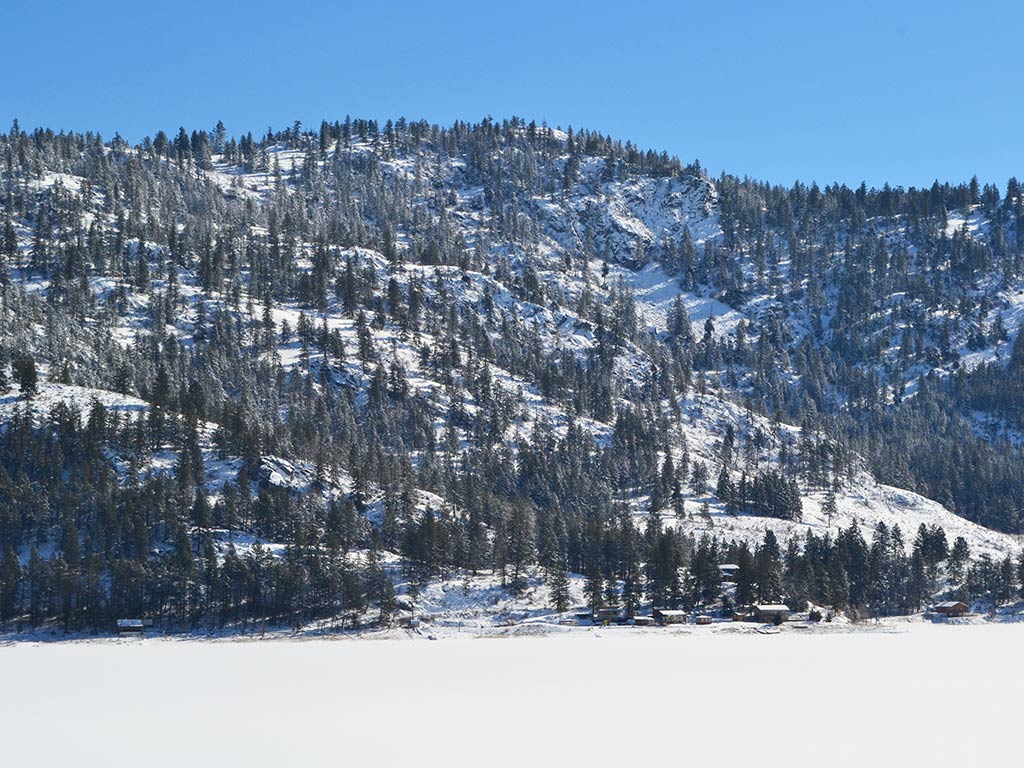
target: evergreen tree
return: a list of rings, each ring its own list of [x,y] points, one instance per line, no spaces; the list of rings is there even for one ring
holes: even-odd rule
[[[552,608],[558,613],[563,613],[568,609],[570,602],[569,580],[563,566],[556,566],[551,572],[549,576],[549,584],[551,604]]]

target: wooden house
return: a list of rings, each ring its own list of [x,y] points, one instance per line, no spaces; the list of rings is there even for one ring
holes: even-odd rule
[[[695,617],[695,624],[700,626],[704,626],[712,624],[712,617],[707,615],[699,615]]]
[[[949,618],[953,618],[962,616],[969,612],[970,608],[966,603],[959,601],[945,601],[934,606],[933,611]]]
[[[774,623],[777,621],[785,622],[788,618],[791,612],[786,604],[757,604],[751,607],[751,616],[753,621],[765,623]]]

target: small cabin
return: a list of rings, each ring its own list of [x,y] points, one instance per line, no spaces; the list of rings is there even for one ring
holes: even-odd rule
[[[718,567],[722,581],[731,583],[736,582],[739,569],[739,564],[720,564]]]
[[[969,607],[966,603],[959,601],[946,601],[935,605],[933,610],[937,613],[949,618],[954,618],[962,616],[969,612]]]
[[[751,607],[751,616],[753,621],[765,623],[785,622],[789,617],[790,611],[787,605],[783,604],[758,604]]]
[[[117,634],[142,634],[145,630],[145,622],[141,619],[132,619],[124,618],[122,619],[117,619],[115,625]]]
[[[653,618],[658,622],[665,625],[672,624],[684,624],[688,619],[688,614],[685,610],[669,609],[659,609],[657,608],[653,610]]]
[[[654,625],[654,618],[651,616],[634,616],[631,621],[634,626],[648,627]]]
[[[695,624],[700,626],[704,626],[712,624],[712,617],[707,615],[700,615],[695,617]]]

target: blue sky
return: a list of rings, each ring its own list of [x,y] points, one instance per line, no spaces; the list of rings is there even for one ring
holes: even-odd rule
[[[554,125],[587,127],[720,170],[789,184],[793,179],[922,185],[934,179],[994,181],[1002,187],[1009,176],[1024,177],[1024,90],[1021,86],[1024,3],[947,1],[775,2],[643,2],[383,2],[313,1],[221,3],[17,0],[4,9],[6,75],[0,98],[0,123],[18,117],[23,128],[90,129],[136,141],[161,129],[209,127],[222,118],[231,134],[353,116],[422,118],[439,123],[516,115]]]

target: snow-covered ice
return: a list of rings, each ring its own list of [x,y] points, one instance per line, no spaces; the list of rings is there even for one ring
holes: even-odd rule
[[[1024,677],[1018,658],[1024,625],[942,626],[914,623],[897,632],[668,635],[596,630],[539,638],[476,639],[201,642],[150,640],[17,645],[0,648],[0,728],[5,766],[108,765],[119,760],[150,766],[212,765],[268,766],[417,764],[455,766],[670,763],[775,766],[879,766],[1012,765],[1019,752],[1019,695]]]

